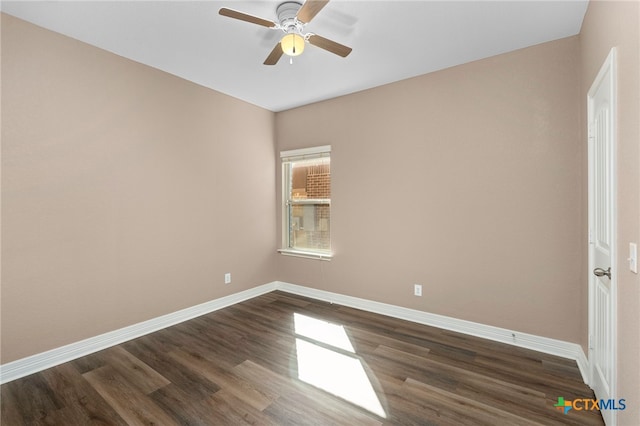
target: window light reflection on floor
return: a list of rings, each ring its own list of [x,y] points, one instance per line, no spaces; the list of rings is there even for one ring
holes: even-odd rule
[[[331,323],[300,314],[294,312],[294,323],[296,335],[302,336],[352,353],[356,353],[343,326]]]
[[[355,355],[355,351],[349,339],[343,326],[333,324],[296,313],[294,319],[298,368],[298,378],[303,381],[344,399],[365,409],[381,417],[386,418],[386,414],[367,375],[361,362]],[[320,345],[313,342],[318,342],[325,345]]]

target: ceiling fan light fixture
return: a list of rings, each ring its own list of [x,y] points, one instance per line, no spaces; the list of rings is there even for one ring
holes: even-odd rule
[[[285,35],[280,42],[283,53],[289,56],[297,56],[303,53],[305,45],[304,37],[298,34],[294,33],[290,33]]]
[[[352,52],[351,48],[313,33],[305,33],[305,27],[326,5],[331,0],[304,0],[304,4],[299,0],[285,0],[276,7],[277,22],[261,18],[224,7],[219,10],[219,15],[277,30],[282,30],[285,34],[268,55],[263,64],[270,66],[276,65],[283,55],[289,56],[291,65],[293,62],[293,57],[301,55],[304,51],[306,42],[314,46],[344,58]]]

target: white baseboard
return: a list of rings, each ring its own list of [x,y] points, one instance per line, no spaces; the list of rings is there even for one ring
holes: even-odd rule
[[[276,281],[201,304],[103,334],[8,363],[0,366],[0,384],[11,381],[145,335],[182,322],[270,292],[277,290],[308,297],[414,322],[517,346],[574,360],[576,361],[584,381],[588,384],[588,362],[581,346],[577,344],[514,331],[397,306],[311,288],[283,282]]]
[[[185,321],[270,292],[277,288],[277,282],[267,284],[197,305],[178,311],[80,341],[14,361],[0,366],[0,384],[8,382],[78,358],[168,327]]]
[[[283,282],[277,282],[277,289],[291,293],[384,315],[474,336],[529,349],[569,359],[576,361],[584,382],[588,385],[588,362],[583,350],[579,344],[544,337],[487,325],[426,312],[325,291]]]

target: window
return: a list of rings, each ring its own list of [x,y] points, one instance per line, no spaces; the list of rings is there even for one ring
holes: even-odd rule
[[[330,260],[331,256],[330,225],[331,185],[330,162],[330,146],[319,147],[281,152],[283,183],[283,243],[280,252],[284,254]]]

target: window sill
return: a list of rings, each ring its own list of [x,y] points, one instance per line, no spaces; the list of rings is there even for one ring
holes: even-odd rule
[[[331,253],[322,253],[316,252],[304,251],[289,249],[278,249],[278,252],[283,255],[297,257],[320,260],[325,261],[330,261],[333,256]]]

